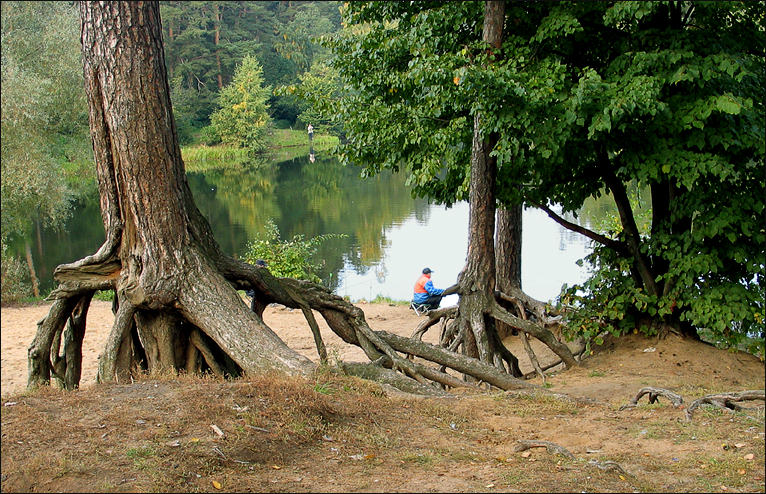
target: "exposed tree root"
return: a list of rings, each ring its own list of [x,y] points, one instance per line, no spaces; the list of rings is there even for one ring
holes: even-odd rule
[[[210,295],[202,286],[214,286],[215,271],[205,271],[205,263],[197,263],[203,270],[188,274],[196,286],[181,291],[179,299],[148,303],[145,294],[135,291],[135,281],[121,278],[122,267],[102,249],[98,254],[57,269],[59,286],[50,294],[54,301],[49,315],[39,323],[37,335],[29,350],[30,372],[29,385],[48,384],[52,375],[71,389],[78,386],[82,339],[87,308],[95,288],[115,290],[116,317],[99,363],[98,382],[127,379],[132,371],[141,366],[150,371],[172,368],[192,372],[208,369],[218,375],[236,375],[257,367],[270,368],[259,360],[253,348],[269,347],[268,355],[280,354],[283,343],[263,322],[259,315],[239,300],[229,300],[236,292],[224,295],[220,288],[211,290],[213,297],[224,297],[218,302],[209,299]],[[312,330],[321,360],[326,362],[326,353],[312,310],[319,312],[334,332],[345,341],[361,347],[367,356],[380,367],[400,372],[429,389],[435,384],[445,388],[476,385],[447,373],[447,368],[504,390],[526,388],[532,386],[491,365],[455,352],[455,338],[446,339],[448,332],[460,337],[459,328],[448,328],[443,318],[455,316],[456,308],[441,309],[426,324],[434,325],[442,319],[442,339],[449,342],[449,349],[371,329],[365,320],[362,310],[318,285],[303,281],[275,278],[266,270],[221,255],[216,266],[235,289],[254,288],[259,308],[273,302],[302,310]],[[244,338],[232,338],[230,328],[249,323],[249,318],[263,329]],[[408,360],[407,355],[435,363],[436,367]],[[297,364],[285,353],[284,362],[287,368],[295,368]],[[65,356],[58,355],[62,333],[65,341]],[[63,328],[68,320],[72,329],[64,333]],[[235,307],[234,311],[218,311],[223,307]],[[205,293],[208,300],[199,299],[199,293]],[[378,371],[379,377],[389,373]]]
[[[617,463],[613,461],[609,460],[604,461],[600,461],[593,459],[588,462],[588,464],[595,466],[600,469],[606,471],[613,470],[627,476],[634,477],[634,476],[626,471]]]
[[[528,336],[526,332],[522,332],[521,337],[523,345],[534,368],[541,378],[545,386],[546,381],[546,377],[529,342]],[[526,320],[527,318],[525,307],[519,299],[515,299],[514,302],[517,306],[522,319]]]
[[[567,449],[557,444],[548,441],[540,440],[517,440],[517,443],[514,447],[514,452],[521,452],[532,448],[541,447],[545,447],[548,453],[553,454],[559,454],[571,459],[575,459],[574,455]]]
[[[658,397],[662,396],[670,400],[676,408],[683,405],[683,398],[679,395],[663,388],[643,387],[638,393],[630,402],[620,407],[619,410],[622,410],[636,407],[641,397],[648,394],[648,400],[650,404],[659,402]]]
[[[374,363],[350,363],[344,362],[340,364],[341,369],[348,375],[359,377],[395,387],[400,390],[408,393],[441,396],[448,394],[436,387],[418,382],[405,376],[398,372],[383,367]]]
[[[750,409],[738,404],[741,402],[758,400],[765,401],[765,390],[747,390],[747,391],[712,394],[704,396],[692,402],[685,411],[685,417],[687,421],[691,420],[692,416],[696,409],[703,405],[710,405],[719,408],[734,411],[740,411]],[[675,407],[682,407],[684,401],[682,396],[662,388],[646,387],[641,389],[635,397],[628,403],[620,407],[619,411],[636,407],[641,397],[648,395],[649,404],[659,402],[658,397],[663,396],[671,401]]]
[[[692,419],[692,415],[696,409],[703,405],[711,405],[715,407],[732,411],[739,411],[749,409],[739,404],[738,402],[757,400],[765,401],[765,390],[748,390],[749,391],[723,393],[707,395],[696,400],[690,404],[685,413],[687,422]]]
[[[559,445],[552,442],[541,440],[517,440],[517,443],[514,447],[514,452],[521,452],[533,448],[540,447],[544,447],[549,454],[559,454],[566,457],[571,460],[576,460],[575,456],[567,449]],[[635,477],[627,472],[616,462],[608,460],[604,461],[600,461],[593,459],[587,463],[604,471],[614,470],[626,476]]]

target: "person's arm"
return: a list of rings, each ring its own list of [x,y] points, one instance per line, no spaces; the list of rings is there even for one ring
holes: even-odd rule
[[[441,295],[444,291],[443,289],[439,289],[435,288],[431,280],[428,280],[424,286],[425,290],[429,293],[428,294],[432,296]]]

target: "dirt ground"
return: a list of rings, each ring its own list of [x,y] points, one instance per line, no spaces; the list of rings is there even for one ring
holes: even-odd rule
[[[552,373],[544,386],[539,377],[530,381],[540,387],[535,393],[454,391],[449,398],[415,398],[325,369],[309,380],[257,375],[227,383],[216,379],[147,377],[128,384],[94,385],[97,358],[113,320],[109,302],[94,301],[88,315],[81,390],[69,393],[51,389],[26,392],[26,350],[49,306],[2,307],[2,492],[141,492],[145,491],[396,492],[764,492],[764,401],[745,402],[752,409],[735,413],[709,408],[699,408],[687,422],[684,408],[702,395],[764,388],[764,363],[751,355],[727,351],[673,336],[661,339],[631,335],[599,347],[576,368]],[[312,336],[301,312],[272,305],[263,318],[292,348],[318,361]],[[405,306],[359,304],[372,328],[409,336],[421,319]],[[366,361],[360,349],[341,342],[317,316],[331,361]],[[634,409],[619,410],[646,386],[665,388],[684,397],[684,406],[677,408],[662,396],[658,404],[649,404],[645,396]],[[549,441],[567,450],[572,457],[541,447],[518,451],[523,440]],[[523,371],[533,370],[517,338],[511,336],[505,343],[520,360]],[[543,364],[554,357],[544,346],[532,344]],[[434,328],[423,339],[433,342],[438,336]]]

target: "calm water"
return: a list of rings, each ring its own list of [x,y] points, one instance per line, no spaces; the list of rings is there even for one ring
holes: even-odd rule
[[[215,168],[202,173],[187,173],[198,208],[207,218],[224,252],[239,256],[246,251],[248,242],[263,232],[270,218],[276,224],[285,239],[300,234],[307,238],[327,233],[340,233],[345,237],[328,240],[320,249],[321,269],[319,274],[325,284],[338,294],[355,300],[370,299],[380,295],[399,300],[409,300],[413,284],[424,266],[434,269],[433,281],[438,288],[452,285],[464,264],[467,251],[468,206],[464,203],[447,208],[411,198],[402,175],[384,174],[368,180],[359,180],[358,169],[340,166],[334,159],[317,156],[313,163],[306,157],[278,163],[251,163],[240,166]],[[562,228],[538,210],[525,210],[523,217],[522,286],[529,295],[542,300],[554,299],[563,285],[583,281],[586,272],[575,263],[589,252],[585,239]],[[64,232],[43,231],[31,237],[32,251],[42,291],[53,288],[52,270],[59,264],[73,261],[96,252],[104,238],[96,193],[78,205]],[[18,253],[23,255],[23,242],[11,246]],[[442,305],[457,303],[455,295],[446,298]]]

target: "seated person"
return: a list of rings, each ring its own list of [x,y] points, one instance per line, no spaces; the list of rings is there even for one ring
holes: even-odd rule
[[[444,290],[435,288],[431,280],[431,274],[433,271],[427,267],[423,269],[422,274],[415,284],[414,289],[414,293],[412,301],[413,305],[421,306],[431,310],[438,308],[442,299]]]

